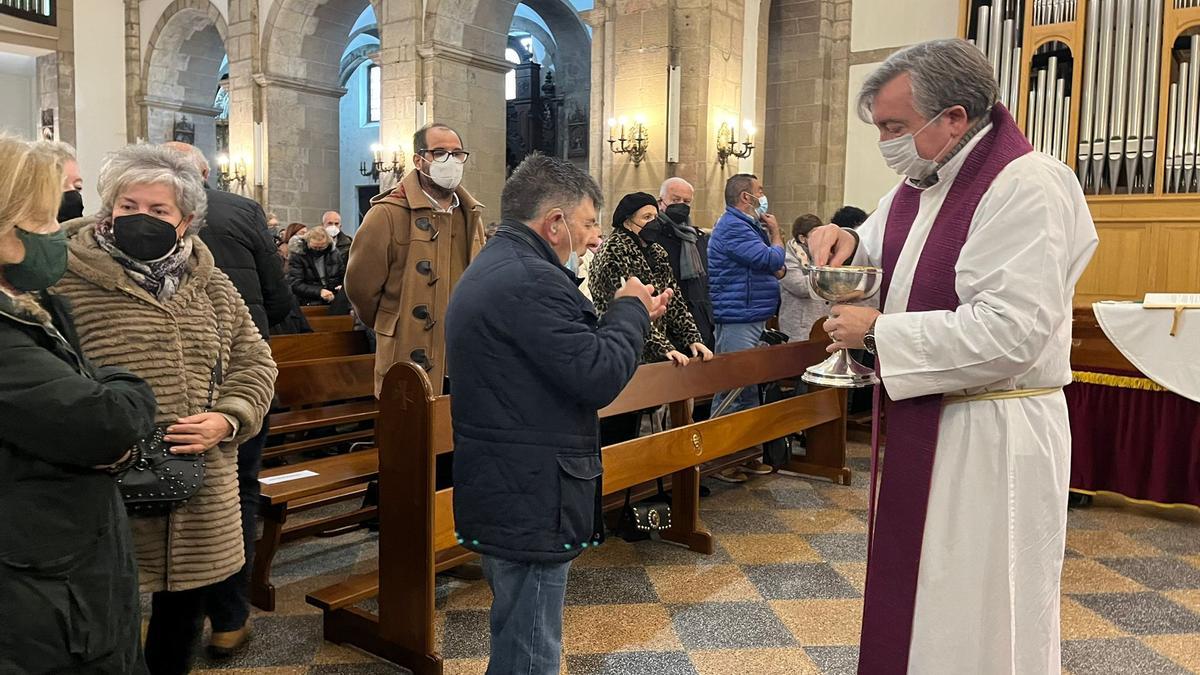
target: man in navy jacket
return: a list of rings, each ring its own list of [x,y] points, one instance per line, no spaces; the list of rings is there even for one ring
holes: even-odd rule
[[[709,285],[715,323],[716,353],[731,352],[757,347],[767,320],[777,313],[779,302],[779,281],[785,270],[785,252],[777,219],[768,212],[768,202],[760,180],[752,174],[736,174],[728,179],[724,193],[726,210],[716,224],[708,245]],[[730,413],[758,405],[757,387],[747,387],[725,411]],[[746,479],[736,470],[729,470],[716,477],[732,482],[742,482]],[[770,473],[772,469],[757,461],[742,468],[753,473]],[[712,405],[714,411],[721,407],[727,392],[715,396]]]
[[[502,225],[459,280],[446,314],[447,361],[454,378],[451,402],[454,434],[454,515],[460,544],[481,554],[484,573],[492,590],[490,675],[521,673],[556,675],[560,672],[562,617],[568,568],[573,557],[603,541],[601,463],[597,411],[613,401],[633,376],[653,319],[663,314],[672,294],[670,289],[657,296],[634,276],[627,279],[602,319],[578,287],[578,256],[600,237],[596,213],[602,197],[594,180],[566,161],[535,154],[527,157],[508,179],[501,197]]]

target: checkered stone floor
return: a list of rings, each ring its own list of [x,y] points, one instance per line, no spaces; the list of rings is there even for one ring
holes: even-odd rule
[[[865,566],[865,448],[854,447],[855,485],[846,488],[819,481],[778,475],[753,479],[742,486],[709,481],[714,494],[701,503],[704,521],[717,537],[718,551],[705,557],[664,543],[611,541],[582,555],[572,567],[565,609],[563,672],[572,675],[786,675],[855,673]],[[1063,579],[1063,667],[1072,675],[1150,675],[1200,672],[1200,513],[1184,509],[1164,510],[1101,499],[1093,507],[1071,511]],[[222,664],[201,661],[197,673],[274,675],[387,673],[406,672],[357,651],[322,642],[319,613],[304,603],[305,593],[375,566],[376,538],[364,531],[331,539],[312,539],[283,548],[274,567],[280,610],[253,615],[255,639],[246,655]],[[489,592],[484,582],[445,581],[438,587],[438,628],[446,675],[482,674],[486,668]]]

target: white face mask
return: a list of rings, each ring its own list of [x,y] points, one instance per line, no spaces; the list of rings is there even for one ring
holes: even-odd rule
[[[448,158],[445,162],[430,162],[428,176],[433,182],[448,191],[453,191],[459,186],[462,180],[465,165],[456,161],[452,158]]]
[[[573,238],[570,225],[564,218],[564,223],[568,235],[569,245],[571,250],[568,259],[563,265],[577,277],[579,273],[580,262],[578,253],[574,250]]]
[[[336,240],[340,232],[340,228],[337,226],[329,225],[325,226],[325,230],[330,237]]]
[[[878,146],[883,157],[889,168],[901,175],[917,181],[923,180],[938,170],[939,162],[920,157],[914,138],[939,119],[941,112],[914,134],[910,133],[894,139],[879,142]]]

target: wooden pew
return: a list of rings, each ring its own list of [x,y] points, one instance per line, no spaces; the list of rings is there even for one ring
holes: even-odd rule
[[[305,317],[310,318],[320,316],[327,316],[329,312],[329,305],[302,305],[301,308]]]
[[[318,316],[308,316],[307,318],[310,326],[314,332],[331,332],[350,331],[354,329],[354,318],[349,315],[339,315],[333,316],[322,315]]]
[[[291,410],[273,413],[269,416],[272,438],[285,438],[284,442],[269,442],[263,453],[265,459],[277,458],[308,450],[355,442],[370,444],[374,437],[374,427],[369,427],[299,440],[287,440],[285,436],[346,425],[374,422],[378,414],[378,404],[374,396],[374,354],[316,359],[280,363],[276,389],[279,405]],[[290,514],[363,496],[378,471],[378,456],[371,450],[264,469],[260,474],[260,480],[306,470],[319,474],[313,477],[260,486],[260,514],[264,520],[263,533],[257,544],[251,579],[251,602],[261,609],[274,609],[274,588],[270,581],[270,566],[281,544],[320,532],[364,521],[374,516],[375,507],[365,507],[335,518],[294,525],[287,523]]]
[[[274,336],[269,341],[275,363],[284,363],[314,359],[362,355],[371,353],[365,331],[351,330],[349,331],[304,333]]]
[[[453,488],[435,491],[435,457],[453,450],[449,396],[434,397],[425,372],[411,364],[396,364],[388,374],[382,391],[378,438],[380,452],[379,565],[388,574],[365,573],[307,595],[307,602],[324,610],[324,637],[332,642],[352,644],[411,669],[417,675],[442,674],[442,659],[435,649],[435,573],[462,563],[475,555],[457,545],[453,516]],[[699,514],[700,465],[743,452],[746,448],[805,428],[808,440],[806,460],[793,460],[786,469],[848,481],[850,471],[845,465],[846,391],[826,389],[698,423],[691,423],[690,400],[740,386],[800,376],[806,367],[824,360],[827,342],[811,341],[722,355],[711,361],[680,369],[666,363],[642,366],[625,390],[602,414],[613,415],[669,403],[674,428],[603,449],[605,495],[614,494],[658,477],[671,477],[673,525],[661,537],[707,555],[714,551],[714,538],[703,526]],[[377,596],[380,613],[370,613],[353,605]]]

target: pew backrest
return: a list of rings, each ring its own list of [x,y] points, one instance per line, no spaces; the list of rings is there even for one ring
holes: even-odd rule
[[[352,330],[332,332],[318,332],[275,336],[270,339],[270,344],[275,361],[279,364],[314,359],[353,356],[370,353],[370,349],[365,331]]]
[[[372,397],[374,392],[374,372],[375,358],[373,354],[365,354],[356,356],[323,358],[280,363],[276,386],[276,393],[279,405],[287,408]]]

